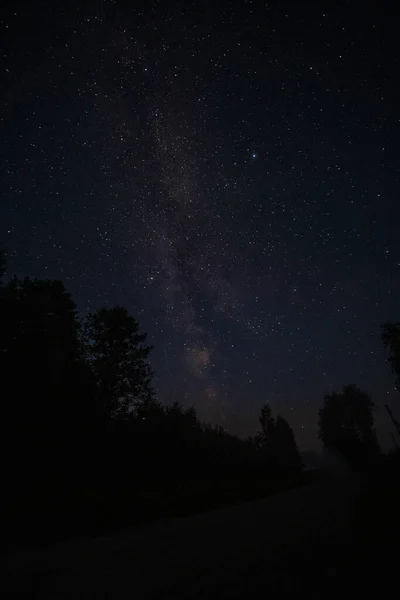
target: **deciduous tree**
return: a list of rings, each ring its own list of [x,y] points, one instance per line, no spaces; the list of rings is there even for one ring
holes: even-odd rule
[[[126,416],[137,410],[142,410],[153,401],[152,378],[152,372],[147,359],[152,348],[144,343],[148,334],[140,332],[139,325],[135,318],[129,314],[125,308],[117,306],[110,309],[103,308],[94,313],[88,315],[84,328],[84,339],[85,355],[93,375],[97,390],[98,407],[100,412],[103,416],[117,417]]]

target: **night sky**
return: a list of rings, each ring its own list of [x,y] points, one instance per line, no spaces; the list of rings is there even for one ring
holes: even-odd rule
[[[399,405],[380,337],[380,323],[399,318],[400,266],[398,175],[399,156],[398,141],[399,117],[396,89],[398,65],[393,18],[381,15],[378,2],[372,9],[354,2],[338,2],[320,9],[316,3],[216,2],[150,2],[136,2],[13,3],[1,16],[0,244],[8,254],[8,275],[62,279],[83,313],[102,306],[125,305],[148,333],[158,397],[164,402],[180,401],[185,406],[195,405],[201,420],[221,424],[229,431],[243,435],[256,432],[259,407],[266,401],[291,422],[302,450],[317,448],[317,412],[324,394],[352,382],[369,391],[378,406],[377,421],[384,442],[388,426],[383,404]]]

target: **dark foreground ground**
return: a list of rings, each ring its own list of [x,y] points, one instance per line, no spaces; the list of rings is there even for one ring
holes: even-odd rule
[[[398,586],[396,582],[398,564],[400,495],[398,481],[391,471],[382,475],[321,481],[266,498],[189,517],[175,519],[96,539],[55,545],[46,550],[14,551],[8,556],[7,575],[3,580],[2,597],[46,599],[104,599],[146,598],[159,599],[188,598],[279,598],[301,593],[308,598],[336,598],[340,595],[389,594],[397,598]]]

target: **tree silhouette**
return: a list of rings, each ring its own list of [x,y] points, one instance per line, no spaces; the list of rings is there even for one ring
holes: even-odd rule
[[[261,409],[259,420],[261,427],[262,433],[266,440],[272,438],[273,436],[275,425],[275,419],[273,418],[271,408],[266,403]]]
[[[298,469],[301,465],[301,459],[298,450],[293,431],[285,419],[278,415],[275,421],[271,409],[266,403],[261,410],[259,420],[261,427],[261,432],[257,434],[254,440],[259,449],[265,453],[271,463],[276,467],[286,469]]]
[[[82,386],[82,371],[83,366],[78,334],[79,328],[74,302],[60,281],[45,281],[27,278],[22,281],[15,278],[2,288],[0,316],[1,323],[0,351],[2,372],[8,381],[9,389],[13,389],[13,399],[9,407],[16,419],[44,425],[50,421],[56,421],[60,423],[70,417],[76,420],[76,415],[82,413],[83,406],[73,406],[76,399],[77,385]]]
[[[103,308],[94,313],[88,315],[84,328],[84,338],[85,356],[91,370],[97,389],[97,400],[99,412],[103,416],[116,417],[127,416],[136,410],[150,408],[150,404],[154,399],[151,385],[152,373],[147,359],[151,350],[150,346],[145,345],[147,334],[139,332],[139,325],[135,318],[129,315],[125,308],[119,306],[109,309]]]
[[[293,430],[285,419],[278,415],[275,424],[275,436],[276,454],[277,454],[280,466],[289,469],[297,469],[301,467],[301,458],[297,446]]]
[[[389,351],[388,363],[390,363],[392,370],[397,375],[396,383],[396,387],[400,392],[400,322],[393,323],[389,322],[382,325],[382,340],[385,346]]]
[[[369,395],[354,385],[343,386],[342,392],[325,395],[323,407],[319,410],[319,436],[326,448],[333,448],[340,452],[353,466],[357,466],[376,456],[379,451],[374,426],[374,405]]]
[[[263,460],[272,463],[276,462],[275,433],[275,420],[272,414],[271,408],[266,403],[261,409],[259,418],[259,422],[261,427],[261,431],[257,433],[254,439],[256,446],[263,457]]]
[[[84,363],[78,336],[79,328],[74,302],[60,281],[45,281],[27,278],[21,281],[15,278],[0,288],[0,369],[2,380],[3,420],[6,425],[10,448],[8,463],[11,480],[8,486],[16,500],[24,498],[27,503],[33,490],[43,498],[42,516],[49,508],[45,501],[49,488],[67,481],[68,476],[77,478],[84,470],[87,442],[88,429],[94,414],[93,398]]]

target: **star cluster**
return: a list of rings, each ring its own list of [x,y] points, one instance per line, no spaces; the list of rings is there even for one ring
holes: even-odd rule
[[[261,2],[186,2],[134,4],[114,1],[97,1],[50,8],[46,11],[18,2],[2,16],[1,27],[4,44],[2,67],[0,240],[7,252],[10,273],[63,279],[82,312],[104,305],[124,304],[139,320],[155,347],[153,358],[158,396],[166,402],[177,401],[196,407],[200,417],[243,435],[254,432],[260,405],[267,401],[292,422],[301,448],[315,448],[317,410],[325,393],[352,381],[371,392],[379,407],[394,390],[379,337],[380,322],[398,318],[400,248],[394,227],[400,216],[395,168],[399,153],[389,134],[398,127],[394,98],[394,33],[378,12],[341,3],[328,10],[294,4],[279,9]]]

